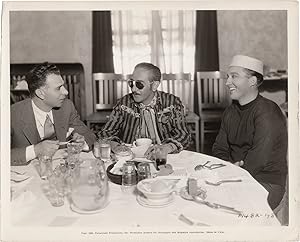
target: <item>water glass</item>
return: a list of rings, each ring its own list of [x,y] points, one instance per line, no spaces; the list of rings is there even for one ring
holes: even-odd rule
[[[135,164],[132,162],[127,162],[123,165],[122,170],[122,191],[127,192],[127,191],[132,192],[135,190],[135,186],[137,183],[137,177],[135,168]]]
[[[67,143],[67,153],[68,151],[67,163],[71,168],[79,164],[79,157],[84,145],[84,143],[78,142]]]
[[[144,163],[139,163],[138,166],[137,170],[138,178],[138,182],[144,179],[151,178],[151,174],[150,167],[149,163],[143,162]]]
[[[44,193],[50,202],[52,206],[57,207],[64,205],[64,196],[65,190],[64,192],[65,182],[64,177],[61,175],[57,175],[53,173],[52,175],[48,177],[48,182],[42,184],[42,189]]]
[[[39,175],[43,180],[48,179],[46,178],[52,174],[52,158],[48,156],[44,155],[40,156],[39,156],[37,160],[34,162],[33,163]]]
[[[106,161],[110,160],[111,152],[111,145],[109,140],[107,139],[101,139],[97,142],[99,142],[100,159],[104,160],[102,161]]]
[[[154,157],[157,171],[158,170],[161,165],[165,165],[167,162],[167,153],[165,149],[164,150],[163,145],[159,144],[161,145],[155,145],[154,150]]]

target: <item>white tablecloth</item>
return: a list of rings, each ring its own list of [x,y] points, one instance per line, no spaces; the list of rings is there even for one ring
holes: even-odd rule
[[[168,161],[175,169],[186,169],[187,175],[194,174],[194,167],[198,164],[204,164],[208,159],[212,163],[224,163],[226,166],[211,171],[210,175],[212,180],[233,179],[242,179],[242,182],[236,183],[225,183],[219,186],[206,185],[207,195],[207,199],[214,202],[232,207],[243,212],[244,216],[229,213],[187,200],[182,199],[179,195],[175,195],[175,201],[168,206],[161,208],[149,208],[141,206],[136,200],[136,195],[123,193],[120,186],[109,182],[110,193],[108,206],[99,213],[91,215],[84,215],[75,213],[71,211],[67,199],[63,207],[52,207],[50,203],[42,192],[40,185],[41,181],[32,164],[31,165],[20,167],[12,167],[12,170],[19,171],[26,171],[26,174],[32,176],[30,180],[20,184],[18,189],[19,195],[11,201],[12,224],[18,226],[77,226],[109,228],[126,227],[143,227],[160,228],[163,226],[192,226],[177,218],[182,214],[192,221],[214,226],[252,226],[268,225],[277,226],[281,224],[277,220],[267,202],[267,192],[246,170],[229,163],[213,157],[198,153],[187,151],[182,151],[181,153],[168,155]],[[187,177],[183,176],[181,181],[177,185],[178,190],[186,184]],[[92,153],[82,153],[82,157],[91,157]]]

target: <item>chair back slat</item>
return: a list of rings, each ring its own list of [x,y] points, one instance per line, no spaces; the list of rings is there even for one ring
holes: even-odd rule
[[[126,94],[127,86],[126,77],[121,74],[109,73],[93,73],[93,94],[94,112],[95,112],[99,110],[108,110],[113,108],[119,98],[120,98]]]
[[[197,72],[197,76],[199,101],[199,108],[200,112],[204,109],[219,109],[224,108],[229,105],[230,101],[228,90],[225,85],[226,80],[225,73],[224,73],[217,71],[213,71],[215,72]]]
[[[193,111],[193,97],[194,99],[193,91],[193,81],[191,78],[191,74],[189,73],[163,73],[161,83],[158,89],[159,90],[170,93],[179,97],[181,100],[186,109],[190,111]]]

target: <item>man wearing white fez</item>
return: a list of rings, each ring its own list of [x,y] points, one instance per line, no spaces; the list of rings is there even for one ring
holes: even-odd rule
[[[263,83],[263,63],[259,60],[247,56],[237,55],[233,57],[229,69],[226,84],[230,91],[230,95],[233,101],[231,105],[224,111],[220,130],[213,147],[213,155],[217,157],[231,162],[245,169],[269,192],[268,201],[271,208],[274,209],[278,206],[285,192],[285,184],[287,173],[287,132],[286,119],[277,104],[270,100],[263,97],[259,94],[258,87]]]

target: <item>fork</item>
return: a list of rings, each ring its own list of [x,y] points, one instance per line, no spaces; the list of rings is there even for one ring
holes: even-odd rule
[[[218,186],[222,184],[223,183],[238,182],[242,182],[242,180],[241,179],[238,179],[234,180],[222,180],[215,183],[207,181],[204,182],[209,185]]]
[[[31,177],[28,177],[22,180],[17,180],[11,179],[11,181],[13,181],[15,183],[19,183],[29,179]]]
[[[193,200],[198,203],[203,204],[211,208],[216,209],[221,209],[237,214],[241,214],[242,212],[238,210],[235,209],[235,208],[219,204],[215,203],[213,203],[206,201],[203,200],[197,196],[193,196]]]

